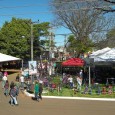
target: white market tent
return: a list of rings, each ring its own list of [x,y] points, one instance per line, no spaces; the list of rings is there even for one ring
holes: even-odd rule
[[[112,48],[111,50],[99,56],[98,57],[106,61],[107,62],[111,61],[115,61],[115,48]]]
[[[107,52],[111,50],[111,48],[107,47],[105,48],[104,48],[100,50],[94,51],[91,55],[91,57],[100,55]]]
[[[12,56],[0,53],[0,62],[5,62],[18,60],[23,60],[21,58],[17,58]]]
[[[109,62],[107,63],[111,62],[115,62],[115,48],[111,48],[107,47],[101,50],[97,50],[99,51],[93,52],[90,56],[90,58],[94,58],[94,62],[107,62],[105,63]]]
[[[112,50],[110,49],[112,48],[107,47],[100,50],[98,50],[94,52],[90,55],[90,58],[94,58],[94,62],[96,62],[103,61],[101,62],[105,61],[105,58],[101,57],[103,55]]]

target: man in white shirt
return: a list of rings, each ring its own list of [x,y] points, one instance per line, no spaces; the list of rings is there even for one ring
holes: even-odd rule
[[[80,70],[79,76],[81,76],[79,77],[83,79],[83,70]]]
[[[71,75],[70,76],[68,79],[71,90],[73,87],[73,79]]]
[[[77,90],[81,91],[82,80],[81,77],[77,76]]]
[[[21,86],[22,89],[24,89],[24,78],[23,74],[20,78]]]
[[[6,75],[4,75],[2,79],[2,87],[3,89],[6,82],[6,80],[8,80]]]

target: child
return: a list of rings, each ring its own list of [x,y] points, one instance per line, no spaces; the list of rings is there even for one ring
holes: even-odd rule
[[[4,93],[7,97],[9,94],[9,81],[7,79],[6,82],[4,86]]]

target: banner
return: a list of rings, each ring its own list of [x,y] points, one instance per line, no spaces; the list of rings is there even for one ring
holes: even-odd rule
[[[37,62],[35,61],[29,61],[29,73],[30,75],[38,73],[37,72]]]

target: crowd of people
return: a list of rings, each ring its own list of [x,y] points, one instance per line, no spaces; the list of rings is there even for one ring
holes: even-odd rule
[[[74,77],[74,80],[72,76],[73,75],[63,73],[62,83],[65,84],[69,84],[69,86],[72,90],[75,86],[75,82],[78,82],[76,83],[77,85],[77,91],[81,91],[81,87],[83,83],[84,78],[83,77],[83,70],[79,70],[81,71]]]
[[[19,105],[18,98],[17,98],[21,90],[22,91],[27,90],[31,90],[31,80],[30,76],[28,79],[24,79],[26,78],[20,73],[17,74],[14,81],[9,82],[8,73],[7,71],[4,72],[0,71],[0,78],[2,85],[2,87],[4,94],[6,97],[10,97],[9,102],[12,106],[15,105],[15,106]],[[42,95],[43,87],[41,82],[38,81],[40,80],[35,80],[34,83],[32,83],[34,86],[33,93],[34,91],[34,97],[38,102],[41,98],[42,101]]]

